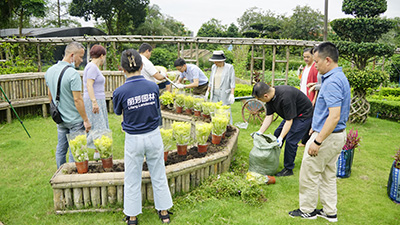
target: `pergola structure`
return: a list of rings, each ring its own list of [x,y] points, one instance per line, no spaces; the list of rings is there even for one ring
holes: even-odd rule
[[[39,70],[41,70],[40,44],[66,45],[68,43],[74,41],[87,44],[87,51],[90,51],[90,45],[96,43],[109,43],[115,48],[115,43],[142,43],[144,42],[158,44],[176,44],[178,47],[178,57],[180,57],[185,45],[189,45],[195,54],[185,60],[189,62],[195,62],[198,66],[199,60],[199,44],[206,44],[239,45],[250,45],[252,53],[250,68],[251,76],[253,76],[255,60],[262,60],[262,79],[264,79],[265,69],[265,47],[272,46],[273,50],[272,69],[272,84],[273,86],[275,81],[284,80],[287,85],[289,65],[289,46],[306,47],[312,47],[317,45],[321,42],[297,40],[273,39],[249,38],[231,38],[209,37],[194,37],[172,36],[151,36],[123,35],[121,36],[88,36],[66,37],[25,38],[6,38],[0,39],[0,43],[6,42],[13,43],[22,43],[37,44],[37,49]],[[276,63],[286,63],[286,75],[285,79],[275,79],[275,67]],[[286,60],[277,60],[276,53],[277,46],[282,46],[286,47]],[[255,57],[255,53],[257,49],[262,51],[262,57]],[[8,56],[6,52],[6,61]],[[253,77],[250,78],[253,82]]]

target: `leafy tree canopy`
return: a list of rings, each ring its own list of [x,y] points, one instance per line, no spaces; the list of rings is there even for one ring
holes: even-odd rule
[[[139,25],[139,26],[134,32],[134,34],[145,35],[175,36],[186,36],[190,34],[190,32],[184,25],[184,24],[167,15],[163,15],[160,11],[162,11],[158,5],[150,5],[146,8],[148,9],[148,14],[145,19],[145,22]]]
[[[224,37],[225,29],[226,31],[226,26],[221,24],[221,21],[214,18],[212,18],[212,19],[205,23],[203,23],[197,33],[197,36],[202,37]]]
[[[382,13],[384,13],[387,9],[387,1],[385,0],[372,0],[374,1],[366,0],[343,0],[342,6],[342,10],[344,13],[352,15],[356,17],[375,17]]]
[[[147,14],[147,10],[146,8],[149,3],[149,0],[78,0],[73,0],[70,5],[69,12],[73,16],[83,17],[87,21],[92,19],[92,16],[96,20],[101,19],[105,21],[107,28],[109,34],[125,34],[132,33],[134,29],[144,22]]]

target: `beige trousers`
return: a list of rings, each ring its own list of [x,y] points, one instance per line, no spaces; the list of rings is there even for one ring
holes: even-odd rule
[[[324,140],[316,157],[311,157],[308,153],[309,146],[313,143],[318,134],[317,132],[314,132],[307,143],[305,148],[299,175],[299,194],[300,210],[305,213],[311,213],[316,209],[318,201],[318,193],[324,212],[328,215],[333,215],[337,214],[337,199],[336,176],[336,162],[345,143],[346,137],[346,131],[345,131],[338,133],[333,133]]]

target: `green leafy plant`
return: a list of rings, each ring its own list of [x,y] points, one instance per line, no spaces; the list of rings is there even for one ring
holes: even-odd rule
[[[216,103],[212,102],[203,102],[202,105],[202,110],[205,115],[210,115],[210,113],[215,111],[215,110],[218,106],[222,106],[222,101]]]
[[[173,139],[173,130],[171,129],[167,129],[161,128],[160,131],[163,142],[164,147],[164,151],[169,151],[174,144]]]
[[[395,168],[400,169],[400,147],[399,150],[396,152],[395,156],[393,156],[395,160],[394,165]]]
[[[202,104],[204,101],[204,99],[202,98],[194,98],[194,103],[193,101],[194,105],[194,110],[199,111],[203,110],[202,109]]]
[[[188,143],[189,143],[190,140],[191,124],[187,122],[173,122],[172,126],[173,134],[174,139],[175,139],[177,144],[180,145],[184,145]]]
[[[69,140],[69,146],[76,162],[82,162],[88,160],[88,154],[87,143],[87,139],[85,134],[81,135],[78,135]]]
[[[206,144],[208,138],[211,132],[212,128],[212,124],[208,123],[196,122],[195,128],[196,132],[196,139],[198,144],[202,145]]]
[[[99,151],[100,155],[101,158],[106,159],[112,157],[112,153],[113,139],[110,137],[106,135],[102,135],[101,138],[94,139],[94,141],[93,142],[97,150]]]
[[[223,114],[218,113],[213,116],[212,117],[212,123],[213,127],[212,129],[212,133],[216,135],[222,135],[226,130],[227,126],[229,122],[229,118],[224,114]]]
[[[184,96],[184,108],[187,109],[192,109],[194,105],[194,97],[189,95],[185,95],[187,96]]]
[[[346,142],[343,148],[343,150],[347,150],[356,149],[358,147],[361,140],[360,136],[359,138],[358,135],[358,130],[350,129],[349,134],[348,132]]]
[[[176,94],[175,101],[176,106],[181,107],[185,106],[184,105],[184,99],[185,95],[183,94]]]
[[[171,92],[167,91],[165,91],[160,97],[161,104],[165,105],[169,105],[174,103],[173,94]]]

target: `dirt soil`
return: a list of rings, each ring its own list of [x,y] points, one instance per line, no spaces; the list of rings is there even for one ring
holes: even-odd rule
[[[211,143],[211,134],[209,137],[207,143],[208,143],[207,152],[205,153],[199,153],[197,150],[197,146],[192,147],[187,151],[187,155],[183,156],[177,154],[177,152],[169,152],[167,160],[164,166],[166,166],[193,159],[196,158],[201,158],[213,154],[222,150],[226,147],[228,139],[237,131],[235,127],[228,126],[227,131],[225,134],[225,138],[221,140],[221,144],[217,145]],[[124,172],[124,163],[120,163],[116,164],[114,163],[113,167],[109,169],[103,169],[102,165],[100,160],[99,163],[93,164],[89,164],[88,173],[92,173],[115,172]],[[66,174],[77,174],[77,170],[75,166],[71,170],[63,172]],[[148,169],[146,162],[143,162],[143,171],[147,171]]]

